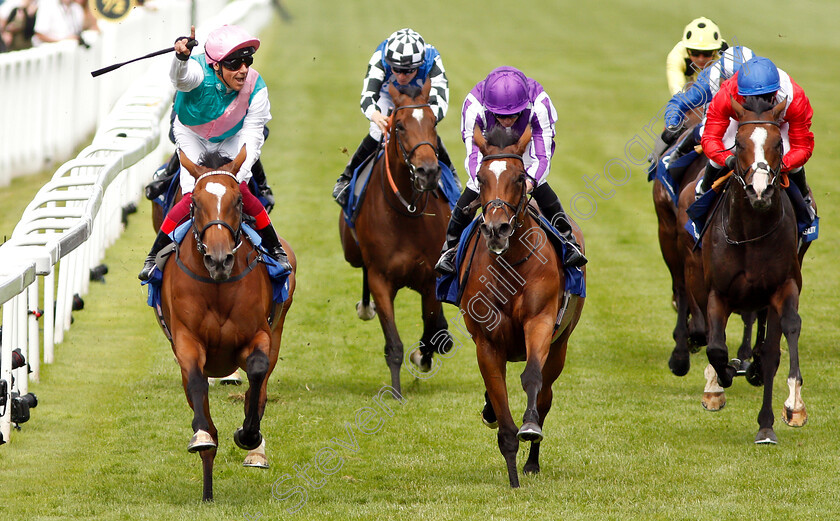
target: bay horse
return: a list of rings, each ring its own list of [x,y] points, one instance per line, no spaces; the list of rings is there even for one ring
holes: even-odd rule
[[[423,371],[431,370],[433,352],[445,353],[452,347],[452,340],[441,304],[436,297],[434,267],[443,244],[451,210],[438,185],[441,174],[438,162],[436,118],[428,102],[431,85],[428,79],[422,88],[389,86],[389,92],[395,104],[390,120],[389,135],[384,153],[376,161],[372,169],[364,199],[352,229],[341,214],[339,218],[339,231],[345,258],[351,266],[363,268],[363,300],[356,306],[359,318],[370,319],[377,314],[385,339],[385,358],[391,374],[391,386],[401,394],[400,371],[404,356],[403,345],[396,327],[393,302],[398,290],[406,286],[418,292],[422,300],[423,334],[418,348],[409,352],[410,360]],[[370,293],[374,298],[375,308],[368,302]]]
[[[657,176],[653,181],[652,194],[658,227],[658,236],[661,253],[671,276],[672,284],[673,305],[677,313],[676,323],[672,334],[675,344],[668,362],[669,369],[676,376],[685,376],[690,368],[690,354],[698,352],[706,343],[705,308],[698,303],[697,295],[705,290],[703,286],[702,260],[699,251],[695,251],[693,238],[687,234],[684,228],[687,217],[685,210],[694,200],[694,184],[701,177],[708,160],[701,150],[698,155],[686,169],[673,189],[679,197],[685,192],[685,206],[681,207],[675,202],[663,183]],[[738,350],[740,357],[744,360],[748,359],[752,349],[752,329],[756,318],[754,314],[745,314],[742,343]],[[666,152],[667,154],[692,132],[701,118],[692,110],[687,114],[689,127]],[[686,286],[693,280],[700,282],[693,289]]]
[[[788,379],[789,395],[781,413],[786,424],[796,427],[806,424],[807,414],[801,395],[802,377],[800,371],[798,345],[801,323],[798,308],[802,285],[801,260],[798,255],[798,232],[793,206],[780,187],[783,144],[778,120],[786,105],[785,101],[775,105],[751,96],[742,107],[735,99],[730,100],[738,121],[735,146],[736,166],[728,187],[722,195],[721,209],[712,216],[702,249],[706,288],[708,292],[707,313],[709,332],[707,355],[721,388],[729,387],[737,370],[729,362],[725,341],[725,326],[731,312],[766,310],[767,329],[765,338],[753,353],[752,370],[760,374],[764,389],[762,406],[758,415],[759,430],[754,440],[756,444],[777,443],[772,406],[773,381],[780,362],[780,340],[783,333],[787,341],[790,361]]]
[[[478,234],[473,235],[464,247],[472,261],[463,263],[459,270],[459,278],[463,280],[462,309],[465,324],[476,344],[478,365],[485,385],[485,407],[481,416],[486,426],[498,429],[498,445],[506,464],[511,488],[519,487],[516,459],[520,441],[531,441],[530,453],[522,472],[528,474],[540,472],[539,449],[543,438],[542,427],[552,404],[552,385],[564,368],[568,339],[579,321],[585,298],[574,295],[564,298],[565,278],[562,260],[548,240],[535,240],[535,232],[547,238],[528,208],[526,177],[522,156],[531,138],[530,125],[521,137],[509,135],[499,127],[485,138],[476,126],[474,139],[483,156],[476,178],[480,189],[480,201],[483,210]],[[528,401],[519,430],[511,416],[506,385],[506,362],[526,361],[520,380]],[[575,236],[583,251],[583,234],[570,218]]]
[[[194,413],[192,423],[193,435],[188,446],[189,452],[200,452],[203,470],[203,501],[213,500],[212,471],[218,444],[218,434],[210,415],[207,377],[223,377],[240,368],[246,371],[249,385],[244,402],[245,419],[242,426],[234,434],[234,440],[239,447],[249,452],[243,465],[268,468],[260,423],[265,409],[268,381],[277,361],[285,318],[291,304],[295,286],[294,267],[288,281],[288,298],[281,304],[273,303],[273,291],[265,265],[258,261],[259,253],[242,231],[242,199],[235,175],[247,155],[244,146],[233,162],[215,153],[203,156],[201,162],[209,166],[196,165],[180,152],[181,165],[197,180],[192,198],[192,233],[187,235],[162,274],[161,306],[164,322],[170,331],[172,348],[181,370],[182,383],[188,402]],[[281,239],[292,266],[297,266],[294,254],[286,241]]]

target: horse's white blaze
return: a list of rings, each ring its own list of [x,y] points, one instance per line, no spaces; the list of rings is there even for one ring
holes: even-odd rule
[[[421,108],[417,108],[412,111],[412,117],[413,117],[419,122],[417,123],[422,123],[422,122],[424,118],[424,112]]]
[[[221,213],[221,209],[222,197],[226,194],[226,189],[223,184],[212,182],[208,182],[205,189],[208,192],[216,196],[217,198],[217,209],[218,213]]]
[[[506,169],[506,162],[502,161],[493,161],[489,166],[490,171],[496,175],[497,181],[501,175]]]
[[[751,141],[754,143],[755,158],[752,167],[754,171],[752,185],[756,193],[760,197],[767,188],[770,176],[769,170],[757,166],[762,163],[767,164],[764,153],[764,145],[768,135],[767,130],[759,127],[754,129],[750,137]]]
[[[801,387],[796,378],[788,378],[787,381],[790,394],[784,404],[786,408],[792,411],[796,411],[801,409],[804,407],[804,403],[801,397]]]

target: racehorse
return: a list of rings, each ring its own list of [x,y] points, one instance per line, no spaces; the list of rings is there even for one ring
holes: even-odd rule
[[[658,235],[661,252],[672,279],[673,304],[677,312],[677,319],[673,334],[675,344],[668,362],[669,368],[676,376],[686,376],[690,367],[690,354],[698,352],[707,342],[706,338],[705,311],[697,301],[696,295],[704,291],[703,285],[702,260],[698,251],[694,251],[694,240],[687,235],[683,227],[686,221],[685,208],[678,208],[662,181],[657,176],[653,181],[652,193],[658,226]],[[701,152],[685,170],[673,188],[676,194],[686,193],[686,204],[694,201],[694,183],[702,174],[707,163],[707,157]],[[744,330],[742,343],[738,351],[743,360],[748,359],[751,351],[752,328],[756,316],[748,313],[744,318]],[[689,127],[675,143],[672,149],[692,132],[699,119],[693,110],[687,114]],[[687,281],[699,281],[699,285],[691,291],[686,287]],[[693,277],[687,274],[693,271],[697,274]],[[685,191],[689,185],[692,191]]]
[[[486,140],[477,127],[474,132],[474,139],[483,156],[476,178],[479,183],[483,222],[479,224],[480,238],[476,233],[465,245],[466,259],[459,270],[459,279],[465,278],[461,304],[465,324],[476,344],[478,364],[485,384],[485,405],[482,418],[487,427],[498,428],[498,444],[506,463],[510,487],[519,487],[516,459],[520,441],[531,441],[530,452],[523,471],[527,474],[540,472],[539,449],[543,438],[542,427],[552,403],[552,385],[564,368],[568,340],[579,320],[585,299],[574,295],[565,295],[565,277],[562,261],[528,208],[526,177],[522,156],[532,136],[529,126],[521,137],[510,136],[502,129],[492,130]],[[526,361],[520,381],[528,399],[522,426],[518,430],[510,412],[505,378],[507,362]],[[572,220],[575,237],[583,250],[583,235]]]
[[[181,165],[197,180],[192,198],[192,231],[176,249],[174,261],[163,272],[161,291],[161,306],[164,322],[170,333],[173,351],[181,369],[182,382],[188,402],[194,413],[192,424],[194,434],[188,446],[189,452],[200,452],[203,469],[203,500],[212,500],[212,471],[218,443],[218,434],[210,415],[207,377],[224,377],[239,367],[247,372],[249,388],[245,395],[243,426],[234,433],[234,440],[239,447],[249,451],[243,465],[268,468],[264,441],[260,432],[260,422],[265,410],[268,380],[277,362],[284,321],[292,300],[295,285],[294,268],[288,279],[288,297],[281,305],[273,302],[272,287],[265,265],[258,261],[259,253],[244,235],[242,227],[242,201],[238,183],[235,176],[246,156],[244,146],[233,162],[217,154],[201,156],[204,166],[195,165],[181,152]],[[292,266],[297,266],[294,254],[287,243],[281,239]]]
[[[422,89],[410,86],[398,89],[391,84],[389,92],[395,104],[390,120],[389,137],[385,151],[374,163],[363,202],[352,229],[340,215],[339,230],[345,258],[351,266],[363,268],[363,300],[356,307],[360,318],[369,319],[378,314],[385,341],[385,358],[391,374],[391,386],[401,394],[400,371],[404,355],[403,346],[395,322],[393,302],[398,290],[406,286],[418,292],[422,299],[423,333],[418,349],[411,349],[410,360],[424,371],[431,370],[433,352],[445,353],[451,348],[452,340],[442,308],[435,294],[435,263],[443,242],[451,209],[438,187],[441,174],[438,161],[436,118],[428,102],[431,85],[428,80]],[[370,293],[374,298],[375,308],[368,302]]]
[[[728,317],[734,311],[766,311],[767,329],[765,338],[754,350],[750,371],[762,377],[764,389],[763,403],[758,416],[759,429],[754,443],[778,443],[773,427],[772,397],[773,381],[780,362],[780,340],[783,333],[788,343],[790,366],[787,382],[791,392],[783,407],[783,420],[790,426],[803,426],[808,419],[801,395],[802,377],[800,372],[798,346],[801,322],[798,312],[799,298],[802,285],[801,260],[797,254],[798,231],[793,206],[781,189],[783,146],[778,119],[785,107],[784,101],[774,106],[757,98],[749,98],[743,106],[733,99],[732,105],[738,120],[735,146],[736,166],[728,187],[722,195],[720,210],[711,216],[702,251],[706,287],[708,291],[707,316],[709,331],[708,359],[717,376],[718,383],[724,388],[729,387],[737,370],[729,362],[725,339],[725,329]]]

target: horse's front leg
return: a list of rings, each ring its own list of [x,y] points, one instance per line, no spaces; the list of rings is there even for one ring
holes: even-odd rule
[[[400,371],[403,358],[403,346],[396,327],[393,302],[396,295],[396,288],[384,275],[373,269],[369,269],[369,279],[370,289],[377,307],[377,312],[385,340],[384,355],[391,374],[391,384],[398,394],[402,395],[400,380]]]
[[[719,383],[724,388],[730,387],[736,370],[729,366],[729,358],[726,343],[726,327],[728,319],[732,311],[725,300],[715,290],[711,290],[708,298],[707,311],[709,326],[709,339],[707,350],[707,355],[709,362],[716,371]]]
[[[249,383],[249,388],[246,393],[244,406],[245,414],[243,426],[234,433],[234,441],[240,448],[250,451],[260,447],[263,441],[260,429],[261,418],[264,412],[267,392],[267,383],[270,366],[269,354],[270,350],[270,337],[268,331],[259,331],[255,336],[250,345],[242,354],[245,358],[244,363]]]
[[[518,474],[516,466],[516,458],[519,447],[519,441],[517,437],[517,428],[510,411],[509,407],[505,377],[506,373],[506,357],[503,351],[496,351],[488,340],[476,338],[477,359],[486,389],[486,395],[495,414],[498,425],[498,446],[506,464],[511,488],[519,488]]]
[[[772,305],[778,312],[781,318],[781,329],[787,341],[790,361],[789,375],[787,381],[789,389],[789,396],[784,403],[783,418],[786,424],[795,427],[804,426],[807,421],[807,412],[801,396],[801,389],[803,381],[800,371],[798,348],[798,341],[801,329],[801,319],[798,313],[799,289],[793,280],[789,280],[780,292],[780,297],[773,299]]]
[[[202,460],[203,476],[203,492],[202,497],[204,501],[212,501],[213,497],[212,482],[212,476],[214,460],[218,443],[218,433],[210,415],[209,404],[208,381],[203,371],[205,360],[205,350],[194,339],[181,335],[174,338],[173,345],[176,357],[181,368],[182,382],[188,402],[194,413],[192,424],[193,435],[188,446],[188,452],[199,452]]]
[[[525,324],[524,331],[526,350],[526,365],[521,377],[521,383],[527,398],[526,409],[523,416],[523,423],[517,434],[518,438],[522,441],[540,442],[543,437],[541,426],[542,422],[540,415],[537,409],[537,397],[543,386],[543,368],[548,357],[552,332],[554,324],[553,319],[549,314],[531,319]]]
[[[780,362],[780,342],[782,333],[781,329],[780,318],[775,309],[769,308],[767,318],[767,337],[763,343],[762,356],[763,402],[758,417],[759,430],[754,440],[756,444],[776,444],[777,440],[773,427],[775,418],[772,407],[773,382]]]
[[[447,354],[453,346],[453,340],[451,335],[448,331],[448,324],[443,312],[442,306],[435,296],[434,285],[433,283],[422,292],[422,309],[424,328],[419,351],[411,352],[411,361],[424,372],[431,371],[434,353]]]

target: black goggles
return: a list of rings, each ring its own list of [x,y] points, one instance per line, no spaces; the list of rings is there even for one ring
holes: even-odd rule
[[[220,64],[225,68],[232,71],[236,71],[240,69],[243,63],[248,67],[252,66],[253,60],[253,56],[245,56],[243,57],[234,57],[225,59],[220,61]]]
[[[713,56],[715,51],[693,50],[688,50],[689,55],[692,57],[711,57]]]
[[[406,75],[411,74],[418,70],[418,68],[417,67],[411,68],[403,68],[393,67],[392,69],[395,74],[402,74]]]

